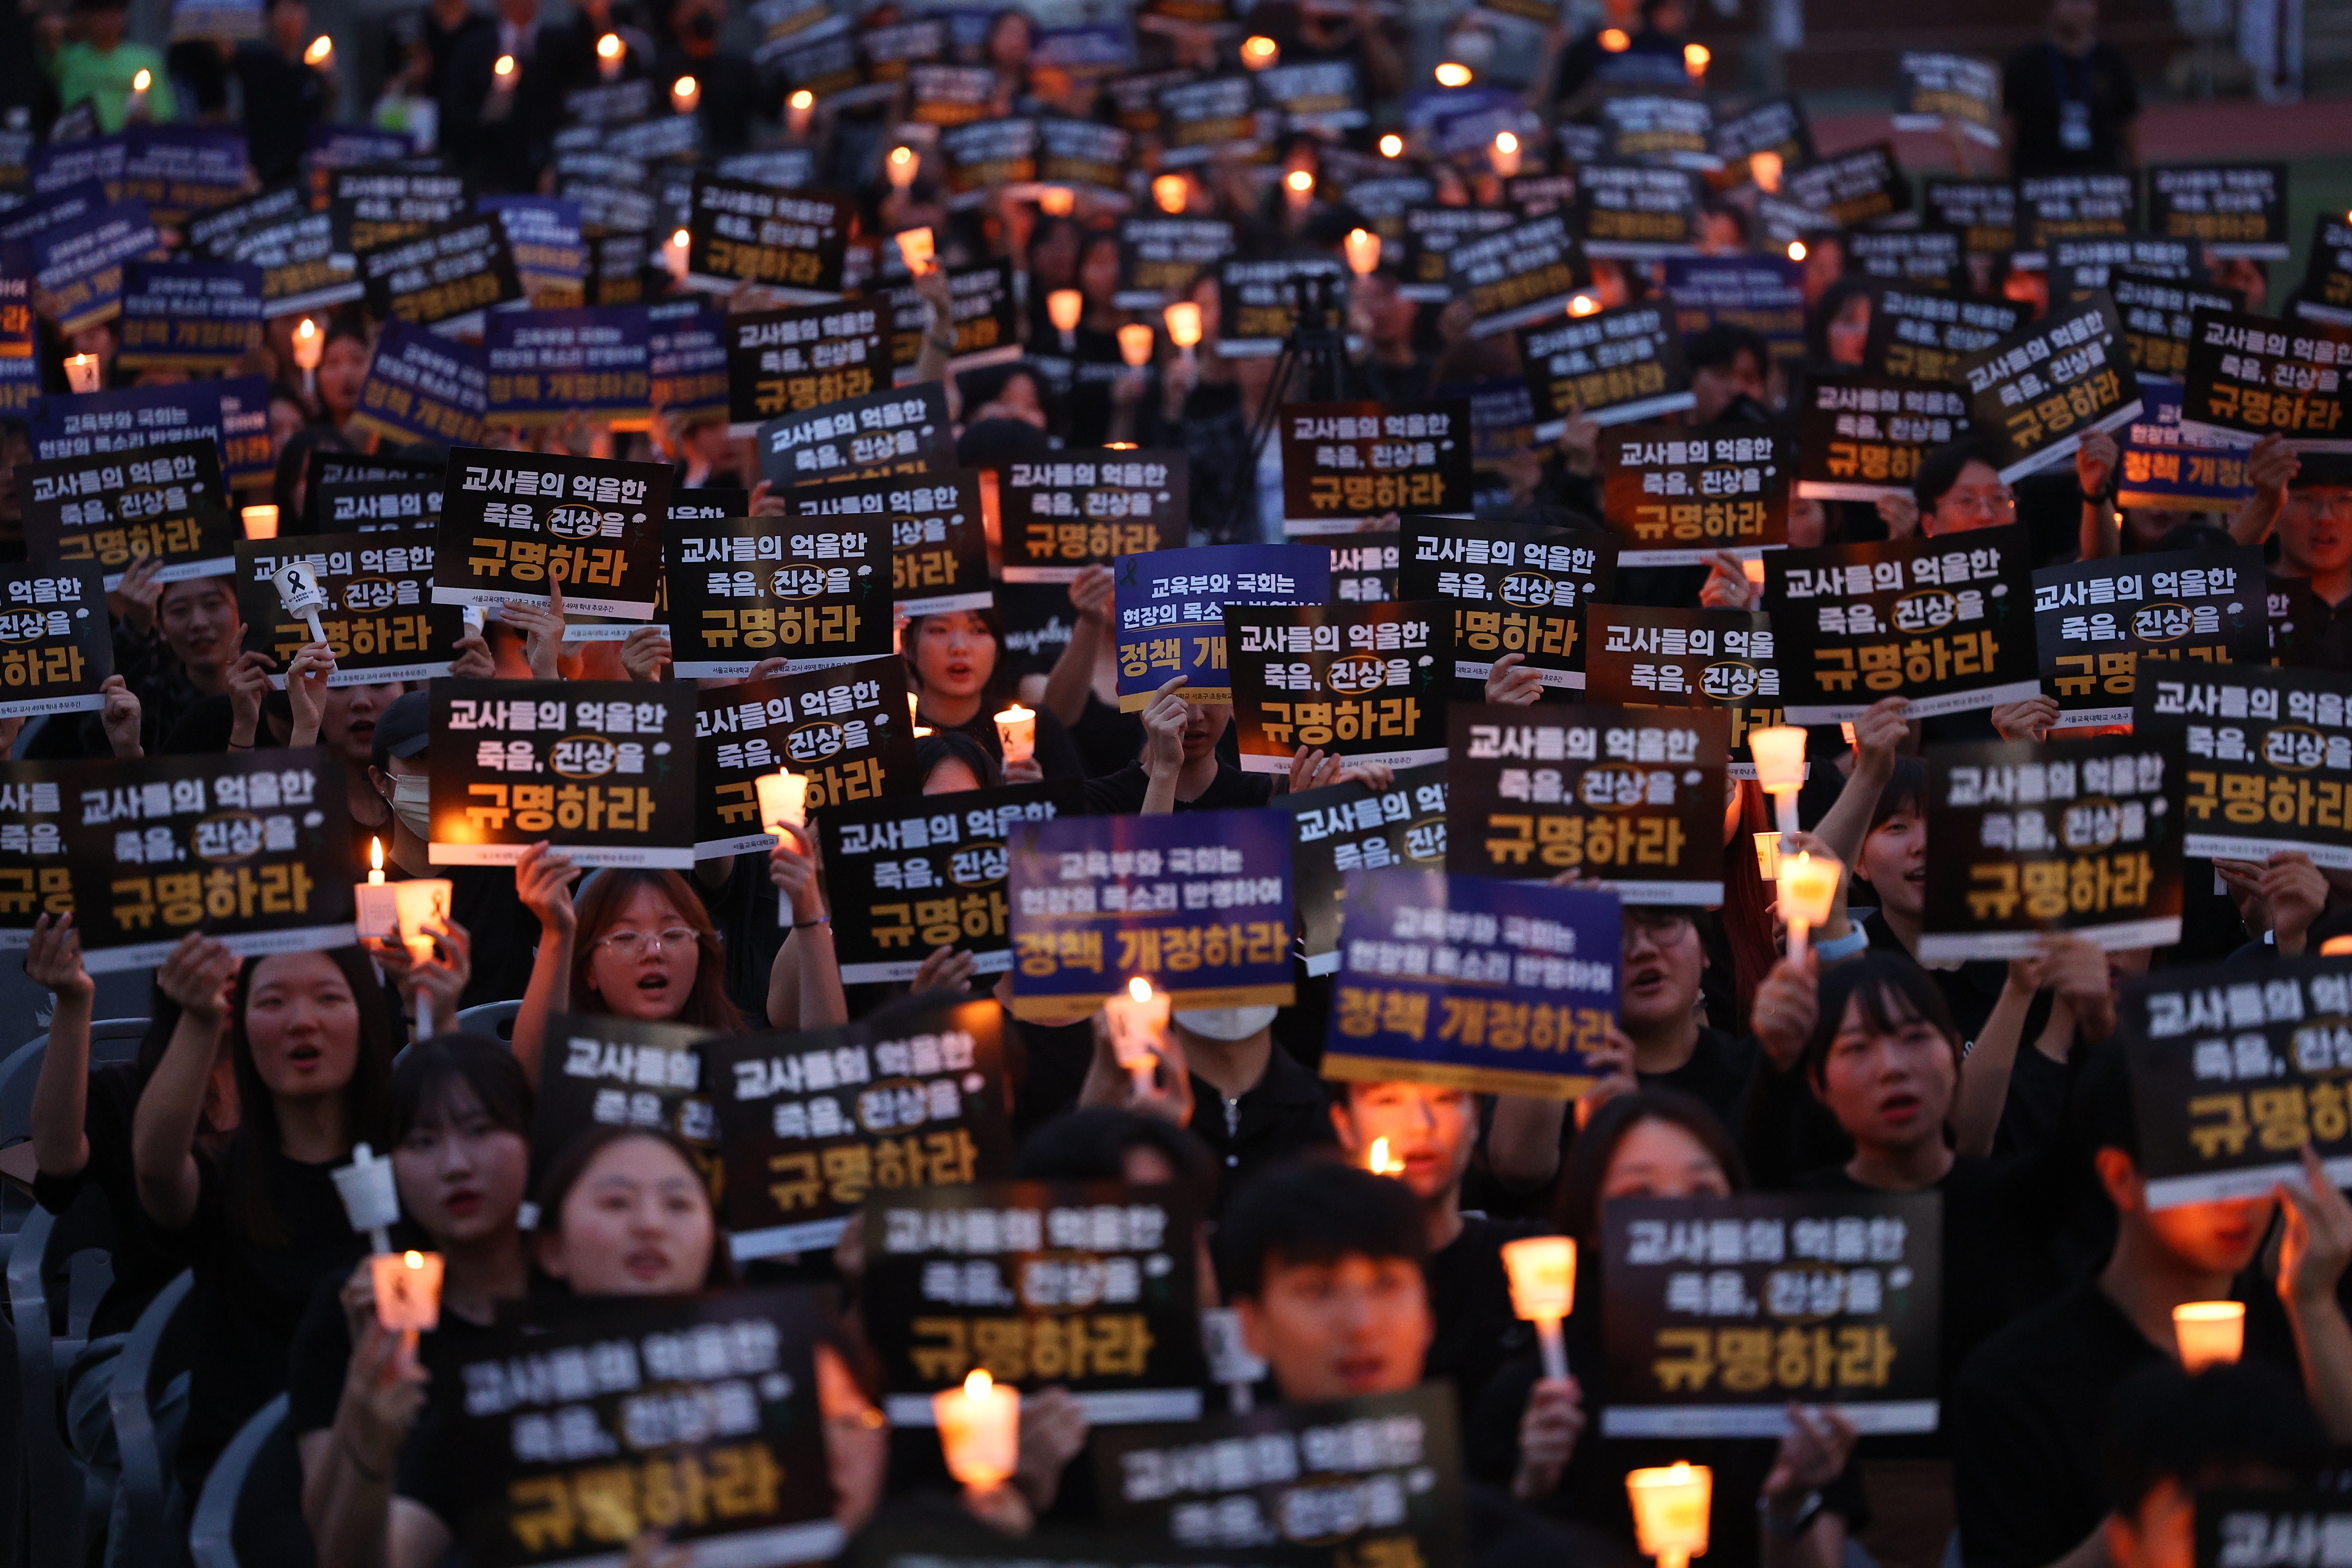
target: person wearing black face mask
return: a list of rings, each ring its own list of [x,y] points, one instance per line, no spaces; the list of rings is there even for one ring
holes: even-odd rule
[[[778,112],[782,88],[777,85],[763,105],[759,72],[743,52],[719,48],[727,15],[723,0],[681,0],[658,25],[664,36],[656,65],[657,84],[671,90],[681,77],[692,77],[698,89],[698,116],[706,150],[720,153],[742,151],[750,146],[752,121],[761,111]]]

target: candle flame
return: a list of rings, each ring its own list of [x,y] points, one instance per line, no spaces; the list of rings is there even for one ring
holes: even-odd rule
[[[1290,190],[1303,195],[1312,191],[1315,182],[1313,174],[1305,170],[1295,170],[1286,175],[1285,183]]]
[[[380,837],[371,837],[371,865],[373,869],[381,871],[383,864],[383,849]]]
[[[1405,1163],[1402,1159],[1391,1157],[1390,1141],[1386,1136],[1373,1140],[1369,1152],[1367,1169],[1377,1175],[1400,1175],[1405,1171]]]
[[[814,107],[814,95],[812,90],[803,89],[793,93],[789,100],[790,107],[795,110],[806,110]]]
[[[894,148],[888,155],[890,162],[894,164],[903,166],[912,163],[916,156],[910,147],[901,145]]]
[[[1253,69],[1262,68],[1274,63],[1278,55],[1278,46],[1273,38],[1260,35],[1248,37],[1241,46],[1240,52],[1244,65]]]
[[[1185,208],[1188,195],[1186,183],[1182,175],[1172,174],[1161,174],[1153,180],[1151,188],[1155,203],[1165,212],[1172,215],[1181,213]]]
[[[494,64],[494,74],[501,79],[512,76],[517,68],[515,58],[510,55],[501,55]]]
[[[600,37],[595,47],[601,59],[610,60],[617,58],[623,54],[624,45],[616,34],[607,33]]]
[[[152,84],[152,72],[142,68],[134,75],[132,85],[134,92],[146,92]]]
[[[315,67],[327,61],[331,56],[333,49],[332,39],[327,35],[322,34],[316,37],[307,48],[304,57],[306,63]]]
[[[424,1258],[421,1253],[413,1249],[405,1252],[404,1259],[404,1266],[411,1269],[421,1269],[424,1266]]]
[[[1519,139],[1511,132],[1507,130],[1496,132],[1494,142],[1495,150],[1507,155],[1517,153],[1519,149]]]
[[[1404,142],[1402,137],[1392,132],[1381,135],[1379,143],[1379,151],[1382,156],[1392,159],[1401,156],[1404,149]]]
[[[689,247],[691,242],[690,231],[685,228],[680,228],[675,231],[671,238],[671,244],[682,250]]]
[[[1787,253],[1790,259],[1793,261],[1803,261],[1808,254],[1808,248],[1801,240],[1792,240],[1789,243]]]
[[[1669,1479],[1675,1484],[1685,1484],[1690,1479],[1691,1467],[1687,1461],[1676,1461],[1669,1469]]]
[[[1139,1004],[1150,1002],[1153,994],[1153,989],[1148,979],[1137,975],[1129,980],[1128,989],[1132,1000]]]
[[[984,1369],[975,1369],[967,1376],[963,1386],[966,1396],[975,1400],[987,1398],[992,1391],[993,1381],[990,1373]]]
[[[1600,308],[1598,301],[1589,294],[1579,293],[1571,296],[1568,305],[1568,313],[1577,318],[1595,313]]]
[[[679,98],[690,98],[698,91],[698,84],[693,76],[680,76],[674,85],[673,95]]]
[[[1471,81],[1473,74],[1468,66],[1456,62],[1448,61],[1438,64],[1433,72],[1437,83],[1447,88],[1459,88],[1466,85]]]
[[[305,317],[299,323],[295,332],[297,337],[307,341],[317,336],[319,330],[315,321],[309,317]]]
[[[1603,30],[1599,36],[1599,41],[1604,51],[1612,53],[1622,52],[1630,47],[1630,37],[1624,30],[1613,27]]]
[[[1711,51],[1703,44],[1694,42],[1686,45],[1683,52],[1687,73],[1694,77],[1703,75],[1711,62]]]

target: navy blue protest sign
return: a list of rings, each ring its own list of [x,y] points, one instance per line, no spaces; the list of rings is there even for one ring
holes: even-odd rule
[[[1715,324],[1747,327],[1764,338],[1774,362],[1801,362],[1805,353],[1805,303],[1802,284],[1802,263],[1774,256],[1672,257],[1665,261],[1666,290],[1675,306],[1678,326],[1686,337]]]
[[[268,427],[268,381],[258,375],[173,385],[112,389],[80,395],[43,396],[36,401],[27,415],[36,459],[53,460],[132,449],[201,437],[217,442],[224,478],[232,491],[268,483],[274,474],[275,457]]]
[[[504,226],[519,279],[533,306],[543,309],[575,307],[584,302],[584,284],[589,258],[580,204],[565,198],[501,195],[477,196],[476,210],[495,214]]]
[[[21,242],[0,242],[0,415],[22,418],[42,392],[40,363],[36,356],[36,339],[32,315],[29,251]]]
[[[225,374],[236,367],[260,334],[264,282],[261,268],[244,262],[131,262],[124,265],[119,363],[130,369],[172,369]]]
[[[653,406],[683,417],[726,414],[727,407],[726,322],[723,315],[691,299],[662,302],[646,308],[651,329],[648,363]]]
[[[2182,389],[2179,384],[2146,380],[2141,384],[2142,412],[2124,431],[2116,502],[2124,507],[2231,511],[2252,493],[2245,470],[2247,449],[2193,436],[2181,427]]]
[[[1184,1009],[1288,1005],[1293,1001],[1291,818],[1282,810],[1270,808],[1144,816],[1071,817],[1013,826],[1009,838],[1014,1015],[1035,1023],[1066,1023],[1083,1019],[1140,976]]]
[[[1322,605],[1329,600],[1329,550],[1318,545],[1228,545],[1160,551],[1118,557],[1114,566],[1120,710],[1140,712],[1161,684],[1178,675],[1187,677],[1183,698],[1197,704],[1231,701],[1223,615],[1226,605]]]
[[[124,262],[162,253],[161,239],[143,203],[118,202],[45,229],[33,237],[36,307],[65,335],[110,321],[121,311]]]
[[[619,429],[641,428],[650,423],[650,321],[645,306],[609,306],[588,309],[494,311],[488,316],[483,347],[487,361],[488,416],[502,423],[529,426],[565,424],[575,416]]]
[[[394,321],[383,323],[351,426],[358,431],[398,442],[421,442],[449,446],[478,445],[488,407],[488,372],[485,352],[480,347],[460,343],[426,329]]]
[[[239,198],[254,186],[246,135],[239,128],[177,124],[129,126],[117,193],[121,199],[143,201],[156,223],[174,226]]]
[[[1612,892],[1514,883],[1430,870],[1387,868],[1349,874],[1323,1073],[1327,1078],[1362,1082],[1400,1081],[1563,1100],[1581,1098],[1603,1074],[1588,1055],[1604,1045],[1617,1016],[1621,942],[1619,898]]]

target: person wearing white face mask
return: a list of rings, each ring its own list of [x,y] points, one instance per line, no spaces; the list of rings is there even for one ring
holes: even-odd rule
[[[524,910],[517,895],[514,872],[511,867],[434,867],[429,863],[430,789],[425,753],[430,726],[428,696],[422,689],[396,699],[376,718],[367,781],[392,809],[389,839],[384,845],[384,873],[389,881],[440,876],[452,881],[452,916],[473,938],[472,976],[460,998],[460,1007],[524,996],[530,976],[539,922]]]
[[[1323,1085],[1272,1038],[1276,1007],[1262,1005],[1174,1011],[1149,1093],[1138,1093],[1132,1075],[1117,1062],[1107,1029],[1097,1016],[1095,1054],[1079,1097],[1081,1106],[1118,1105],[1163,1118],[1188,1129],[1210,1149],[1222,1179],[1220,1205],[1258,1168],[1302,1150],[1332,1144],[1336,1140]]]

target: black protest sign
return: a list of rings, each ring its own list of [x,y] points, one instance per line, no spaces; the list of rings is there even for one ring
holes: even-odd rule
[[[670,524],[667,576],[675,668],[681,678],[741,677],[764,659],[784,658],[792,673],[817,670],[892,651],[891,527],[881,520],[845,516],[813,519],[764,516]]]
[[[1885,696],[1902,695],[1914,719],[1986,709],[2039,695],[2030,567],[2033,551],[2023,529],[2012,526],[1948,536],[1777,552],[1767,556],[1763,607],[1792,650],[1781,666],[1785,710],[1791,724],[1849,722]]]
[[[2189,241],[2134,235],[2086,237],[2052,240],[2046,247],[2047,297],[2055,303],[2075,299],[2089,289],[2106,288],[2115,273],[2124,269],[2147,277],[2189,280],[2201,277],[2205,271],[2198,247]]]
[[[1294,892],[1298,912],[1300,956],[1309,975],[1337,973],[1346,882],[1349,872],[1395,867],[1443,869],[1446,842],[1446,767],[1441,761],[1397,771],[1386,790],[1375,790],[1359,780],[1283,795],[1274,803],[1291,816]]]
[[[2200,1487],[2195,1495],[2195,1568],[2229,1568],[2268,1562],[2324,1563],[2317,1548],[2322,1541],[2333,1545],[2352,1532],[2352,1506],[2334,1492],[2246,1490]]]
[[[761,284],[786,299],[814,301],[830,300],[841,292],[850,216],[849,204],[824,195],[779,191],[753,181],[727,179],[698,169],[694,174],[686,226],[689,235],[687,279],[692,286],[722,294],[745,282]]]
[[[740,1036],[707,1045],[708,1076],[725,1163],[723,1218],[737,1261],[829,1250],[871,1196],[918,1188],[949,1190],[1004,1176],[1013,1161],[1001,1008],[992,999],[897,1008],[847,1026],[797,1033]]]
[[[1864,368],[1871,374],[1927,382],[1948,382],[1957,378],[1962,360],[2003,340],[2026,321],[2025,307],[2000,300],[1966,299],[1953,295],[1887,285],[1873,289],[1870,322],[1864,354]]]
[[[1293,755],[1314,750],[1402,769],[1443,759],[1447,700],[1455,679],[1452,607],[1444,601],[1349,606],[1224,606],[1234,729],[1244,772],[1286,774]]]
[[[99,685],[114,672],[112,634],[100,573],[96,565],[0,564],[0,720],[98,710],[104,706]]]
[[[2282,1181],[2302,1185],[2304,1148],[2315,1147],[2333,1184],[2352,1181],[2352,1107],[2343,1074],[2352,1064],[2352,956],[2282,958],[2257,968],[2230,964],[2164,969],[2124,979],[2119,998],[2119,1035],[2129,1068],[2138,1145],[2135,1152],[2150,1208],[2268,1197]]]
[[[431,682],[431,863],[436,866],[512,866],[528,846],[544,840],[579,865],[686,869],[692,865],[696,784],[693,745],[695,693],[681,683],[464,680],[444,677]]]
[[[264,317],[274,319],[323,309],[362,298],[366,289],[352,260],[334,248],[330,214],[316,212],[266,223],[234,237],[227,244],[226,258],[257,266],[264,272]]]
[[[782,414],[759,426],[756,434],[762,476],[779,487],[819,480],[859,479],[949,470],[955,468],[953,426],[949,417],[944,384],[928,383],[897,389],[887,387],[861,396],[844,398],[804,412]]]
[[[1517,220],[1509,212],[1480,207],[1413,206],[1402,214],[1402,282],[1398,285],[1399,293],[1424,303],[1443,303],[1452,298],[1450,257],[1454,247],[1474,237],[1512,226]]]
[[[1566,870],[1584,870],[1612,885],[1626,903],[1709,906],[1722,902],[1725,869],[1721,816],[1727,780],[1729,716],[1720,711],[1583,705],[1569,708],[1454,704],[1449,721],[1449,826],[1445,868],[1451,873],[1547,881]]]
[[[1376,604],[1397,599],[1396,581],[1399,560],[1400,532],[1391,531],[1340,536],[1330,542],[1332,600],[1333,604]]]
[[[1651,706],[1726,710],[1729,714],[1730,777],[1751,780],[1757,773],[1747,739],[1751,730],[1782,724],[1776,637],[1768,616],[1756,612],[1708,609],[1652,608],[1595,605],[1586,612],[1586,700],[1631,708]]]
[[[798,486],[782,493],[789,516],[803,521],[841,517],[889,520],[892,545],[892,587],[896,614],[906,616],[990,608],[994,604],[993,585],[989,575],[980,469],[960,469],[950,472]]]
[[[1024,1391],[1058,1384],[1069,1389],[1096,1427],[1155,1420],[1196,1421],[1202,1406],[1194,1215],[1181,1189],[1103,1182],[1001,1182],[977,1185],[873,1192],[866,1210],[864,1313],[866,1337],[882,1363],[886,1413],[895,1426],[933,1426],[932,1392],[958,1387],[973,1369]]]
[[[1908,230],[1861,231],[1843,237],[1848,273],[1912,287],[1949,291],[1961,289],[1967,282],[1967,265],[1962,236],[1955,229],[1920,228]]]
[[[430,531],[289,534],[276,540],[236,542],[236,591],[249,647],[277,660],[273,684],[283,687],[285,670],[299,649],[312,640],[307,619],[286,612],[275,579],[282,569],[298,562],[307,565],[325,600],[317,616],[336,662],[328,680],[331,687],[429,680],[447,674],[457,642],[467,634],[459,607],[431,603],[436,540]]]
[[[1927,826],[1936,847],[1937,874],[1928,879],[1919,956],[1925,961],[2012,959],[2034,955],[2043,933],[2068,932],[2108,951],[2168,945],[2179,940],[2182,905],[2183,781],[2179,753],[2140,735],[2107,735],[2085,738],[1989,742],[1930,747]]]
[[[379,321],[398,320],[419,327],[462,323],[491,306],[527,298],[517,272],[505,226],[495,214],[453,220],[356,255],[370,314]]]
[[[989,115],[995,86],[994,72],[986,67],[930,64],[915,64],[908,71],[910,97],[909,119],[913,123],[943,126],[965,124]]]
[[[1608,1437],[1771,1437],[1786,1433],[1792,1403],[1832,1409],[1864,1434],[1931,1433],[1938,1426],[1944,1257],[1941,1194],[1821,1192],[1670,1199],[1629,1197],[1606,1204],[1602,1222],[1604,1405],[1601,1430]]]
[[[659,1129],[685,1140],[711,1166],[716,1165],[717,1125],[704,1084],[701,1047],[712,1030],[604,1015],[578,1016],[557,1013],[546,1022],[544,1058],[530,1133],[534,1167],[542,1172],[582,1131],[596,1126]]]
[[[1780,195],[1788,202],[1832,219],[1841,227],[1851,228],[1907,210],[1910,205],[1910,191],[1891,143],[1880,142],[1826,158],[1784,174]]]
[[[2015,185],[2007,181],[1930,178],[1922,183],[1921,217],[1924,224],[1954,229],[1962,235],[1966,250],[1972,256],[2000,256],[2016,249],[2018,234]]]
[[[1065,188],[1075,187],[1124,200],[1123,175],[1133,137],[1124,129],[1084,120],[1055,116],[1037,121],[1039,143],[1037,178],[1044,184]]]
[[[438,533],[434,603],[489,606],[510,601],[548,604],[551,583],[562,583],[568,612],[643,620],[652,616],[662,572],[663,531],[675,472],[669,466],[500,449],[457,447],[450,453]]]
[[[1538,439],[1557,439],[1570,419],[1581,416],[1604,426],[1637,421],[1693,407],[1695,404],[1673,307],[1664,303],[1630,304],[1522,328],[1516,335],[1523,373],[1533,405]]]
[[[760,775],[787,770],[808,780],[804,808],[809,812],[920,793],[902,659],[888,655],[842,666],[706,689],[696,698],[696,857],[704,859],[766,851],[774,841],[762,828],[755,780]]]
[[[973,955],[978,973],[1003,973],[1011,966],[1010,907],[1004,886],[1010,862],[1005,844],[1014,825],[1086,814],[1086,796],[1076,782],[1065,780],[830,806],[819,817],[828,903],[835,910],[835,951],[844,984],[896,983],[914,980],[929,953],[944,945]]]
[[[939,134],[939,151],[946,170],[947,204],[952,210],[982,207],[1000,188],[1024,193],[1037,181],[1040,138],[1036,121],[1027,118],[991,119],[944,128]]]
[[[1034,460],[1013,460],[998,477],[1003,581],[1009,584],[1072,582],[1086,565],[1110,565],[1123,556],[1183,547],[1189,518],[1189,454],[1180,450],[1093,450],[1065,449]]]
[[[1793,96],[1760,100],[1742,111],[1717,120],[1710,147],[1723,167],[1708,177],[1714,188],[1727,191],[1756,183],[1755,158],[1765,152],[1779,157],[1784,169],[1812,162],[1817,152],[1801,101]]]
[[[1808,378],[1798,412],[1799,497],[1823,500],[1873,500],[1888,496],[1910,497],[1921,462],[1929,451],[1963,436],[1969,428],[1967,399],[1951,384],[1858,374]]]
[[[281,534],[318,531],[334,533],[396,531],[437,521],[442,511],[443,475],[437,467],[429,478],[368,479],[312,486],[310,495],[316,515],[296,521],[302,523],[316,522],[316,529],[306,526],[289,529],[281,517]]]
[[[287,183],[244,199],[198,214],[181,226],[191,252],[217,258],[227,257],[238,237],[263,226],[299,218],[311,212],[309,192],[298,184]]]
[[[1467,300],[1475,318],[1471,330],[1474,336],[1492,336],[1565,310],[1570,296],[1591,283],[1591,269],[1565,214],[1553,212],[1489,233],[1463,237],[1444,253],[1445,280],[1455,296]]]
[[[1697,426],[1651,425],[1614,426],[1599,437],[1605,517],[1620,540],[1619,565],[1697,564],[1714,552],[1728,550],[1750,556],[1786,543],[1789,498],[1797,473],[1793,431],[1786,427],[1748,424]]]
[[[950,347],[947,353],[947,368],[952,372],[981,368],[1019,358],[1023,353],[1013,267],[1008,259],[949,272]],[[908,380],[921,358],[924,342],[932,326],[933,309],[909,279],[884,291],[891,311],[887,354],[897,379]]]
[[[1350,60],[1343,58],[1271,66],[1255,73],[1255,86],[1264,103],[1281,116],[1281,129],[1286,132],[1305,132],[1333,135],[1365,125],[1368,120],[1358,85],[1356,65]]]
[[[2352,452],[2352,421],[2347,418],[2344,381],[2347,368],[2352,366],[2352,328],[2322,321],[2288,322],[2240,313],[2199,310],[2192,312],[2192,331],[2186,354],[2180,428],[2184,435],[2245,447],[2264,435],[2278,434],[2299,452]]]
[[[1260,126],[1253,81],[1246,75],[1227,75],[1197,80],[1179,79],[1160,88],[1155,95],[1163,147],[1161,163],[1171,170],[1206,163],[1222,156],[1250,163],[1260,151]]]
[[[748,437],[768,419],[873,394],[890,385],[890,360],[885,344],[886,310],[880,301],[862,299],[726,317],[727,384],[730,434]]]
[[[1897,110],[1891,121],[1897,131],[1953,131],[1986,147],[1999,147],[2001,142],[2002,85],[2000,68],[1991,61],[1948,53],[1906,50],[1898,58]]]
[[[1701,190],[1699,179],[1685,167],[1663,168],[1632,162],[1606,162],[1582,165],[1576,172],[1576,212],[1586,251],[1592,256],[1625,258],[1651,258],[1696,253]]]
[[[1094,1436],[1096,1489],[1106,1519],[1125,1536],[1143,1535],[1165,1548],[1279,1553],[1262,1559],[1332,1568],[1359,1564],[1459,1563],[1470,1561],[1458,1408],[1450,1386],[1441,1382],[1403,1392],[1313,1405],[1277,1404],[1251,1413]]]
[[[1713,111],[1704,98],[1682,98],[1654,94],[1601,98],[1596,108],[1608,155],[1629,162],[1648,161],[1681,170],[1712,169],[1717,162],[1713,151]]]
[[[2318,669],[2186,663],[2146,671],[2135,695],[2134,738],[2168,747],[2186,771],[2187,855],[2263,861],[2276,852],[2299,850],[2322,868],[2352,868],[2352,816],[2347,816],[2347,779],[2352,779],[2352,714],[2347,711],[2352,677]]]
[[[2059,726],[2131,724],[2140,660],[2189,658],[2219,664],[2267,664],[2271,650],[2265,603],[2265,577],[2259,548],[2231,546],[2220,549],[2155,553],[2041,568],[2034,573],[2036,636],[2044,690],[2060,703]]]
[[[528,1568],[608,1557],[653,1531],[712,1561],[781,1563],[826,1561],[840,1550],[813,1349],[831,1327],[828,1299],[805,1288],[749,1288],[702,1296],[599,1300],[590,1311],[556,1306],[465,1339],[434,1381],[457,1486],[456,1533],[467,1561],[483,1568]]]
[[[1536,670],[1546,691],[1580,689],[1584,685],[1581,612],[1588,605],[1609,598],[1616,578],[1617,547],[1614,536],[1594,531],[1511,521],[1475,521],[1410,516],[1402,519],[1396,595],[1410,601],[1454,601],[1455,677],[1482,683],[1504,654],[1521,653],[1525,666]]]
[[[1278,355],[1297,327],[1301,295],[1326,299],[1336,311],[1344,306],[1347,273],[1339,259],[1312,256],[1274,260],[1222,260],[1215,268],[1219,286],[1218,351],[1227,357],[1269,357]]]
[[[1194,282],[1234,248],[1234,225],[1224,220],[1155,215],[1122,216],[1117,228],[1121,268],[1114,301],[1120,309],[1156,310],[1167,303],[1189,298]]]
[[[200,933],[222,942],[242,956],[335,948],[353,942],[353,884],[342,758],[325,747],[114,760],[85,764],[69,775],[64,831],[85,966],[92,974],[154,968],[187,933]]]
[[[2178,381],[2186,374],[2189,345],[2194,334],[2194,318],[2197,311],[2234,312],[2243,310],[2244,295],[2239,290],[2117,270],[2110,272],[2105,285],[2116,304],[2130,360],[2139,377]]]
[[[2285,164],[2165,164],[2145,169],[2146,227],[2151,234],[2195,242],[2217,256],[2283,260],[2289,255],[2288,175]]]
[[[394,165],[356,165],[330,172],[327,206],[337,252],[352,255],[422,234],[429,228],[468,216],[473,202],[468,182],[459,174]]]
[[[236,531],[222,480],[217,442],[206,437],[110,452],[18,464],[15,473],[29,559],[71,566],[88,563],[102,567],[110,591],[135,557],[149,556],[158,562],[157,580],[164,583],[228,574]]]
[[[2115,301],[2102,291],[2070,306],[2055,304],[2041,320],[1959,363],[1957,378],[1969,394],[1971,426],[2006,482],[2070,459],[2085,436],[2127,425],[2143,406]]]
[[[42,916],[57,917],[72,913],[76,905],[64,832],[76,763],[0,761],[0,951],[20,951],[29,944],[31,926]]]
[[[2309,320],[2352,325],[2352,218],[2321,213],[2316,219],[2304,280],[2293,303],[2294,314]]]
[[[2088,236],[2129,234],[2136,228],[2136,181],[2130,174],[2086,173],[2031,176],[2017,182],[2021,244],[2037,251],[2057,239]]]
[[[1286,404],[1279,411],[1286,532],[1296,535],[1349,531],[1362,520],[1394,511],[1467,515],[1472,509],[1474,483],[1468,403],[1459,400],[1407,403],[1353,402]]]

